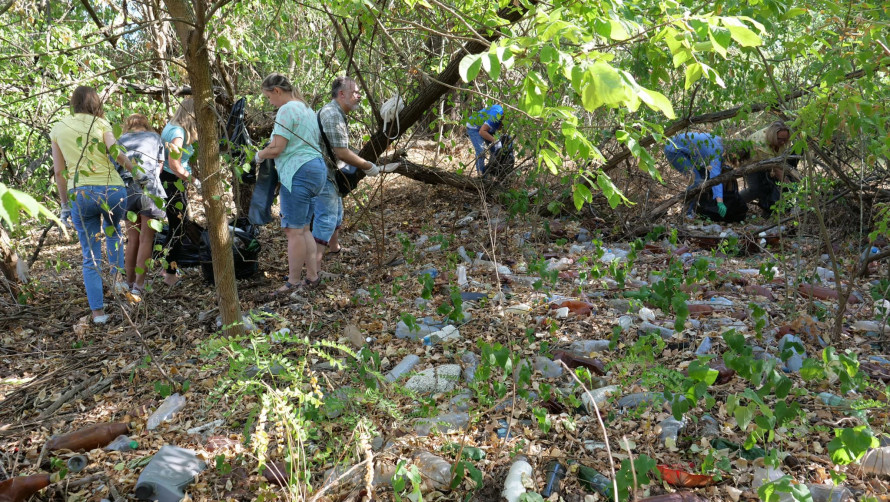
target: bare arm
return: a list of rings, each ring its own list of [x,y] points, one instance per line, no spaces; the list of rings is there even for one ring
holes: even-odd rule
[[[54,170],[54,175],[55,181],[59,195],[62,208],[68,207],[67,179],[64,174],[66,167],[66,162],[59,146],[56,141],[52,141],[52,155]]]
[[[492,143],[496,141],[495,137],[490,133],[490,125],[486,123],[480,128],[479,132],[480,136],[485,140]]]
[[[357,167],[363,170],[368,170],[374,167],[372,163],[360,157],[354,152],[348,148],[334,147],[332,149],[337,159],[342,161],[349,165]]]
[[[288,143],[288,139],[276,134],[272,136],[272,141],[264,148],[257,153],[257,156],[261,159],[274,159],[279,157],[286,147]]]
[[[130,159],[123,152],[119,152],[116,158],[117,162],[122,166],[128,171],[132,172],[133,169],[133,165]],[[109,150],[115,145],[117,141],[112,132],[106,131],[103,136],[104,143]]]
[[[172,172],[178,177],[183,180],[189,180],[189,173],[182,167],[181,158],[183,139],[181,138],[175,138],[166,145],[170,152],[179,154],[176,159],[171,154],[168,159],[168,164]]]

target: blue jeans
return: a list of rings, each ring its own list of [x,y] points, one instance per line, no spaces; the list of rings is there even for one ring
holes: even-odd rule
[[[471,141],[476,155],[476,167],[479,174],[483,174],[485,167],[485,161],[487,146],[487,142],[481,136],[479,132],[479,128],[467,127],[467,134]]]
[[[258,225],[263,225],[269,223],[272,219],[271,208],[274,203],[276,195],[276,191],[279,181],[277,171],[274,166],[274,161],[267,159],[261,163],[256,174],[256,181],[253,192],[248,213],[248,217],[251,224]]]
[[[294,228],[298,229],[308,227],[312,218],[311,206],[313,198],[319,195],[323,187],[327,182],[327,168],[320,156],[304,163],[294,175],[290,189],[284,188],[280,191],[281,228]]]
[[[68,192],[72,208],[71,212],[72,222],[80,241],[83,258],[83,278],[89,305],[92,310],[100,310],[104,308],[103,295],[103,283],[99,264],[102,259],[101,238],[105,237],[107,256],[113,272],[124,268],[124,251],[121,236],[120,222],[126,211],[126,189],[122,186],[80,186]]]
[[[319,195],[312,199],[312,205],[311,209],[313,214],[312,234],[316,241],[324,246],[327,246],[336,229],[340,227],[342,223],[344,214],[342,199],[337,190],[335,183],[328,179],[325,183]]]
[[[693,183],[688,186],[687,190],[694,188],[703,183],[704,179],[700,169],[696,168],[695,164],[688,150],[677,148],[672,144],[668,144],[664,149],[664,153],[671,166],[676,170],[684,174],[689,171],[692,171],[694,178]],[[696,199],[688,202],[686,209],[686,215],[692,217],[695,213]]]

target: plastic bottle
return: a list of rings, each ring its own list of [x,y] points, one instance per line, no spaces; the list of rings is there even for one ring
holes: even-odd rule
[[[883,447],[870,449],[865,455],[861,461],[862,470],[865,474],[890,475],[890,446]]]
[[[442,490],[450,488],[451,474],[452,464],[440,457],[426,451],[421,451],[415,455],[413,462],[417,466],[426,482],[428,482],[430,488],[435,489]]]
[[[138,446],[138,442],[130,438],[126,435],[120,435],[113,441],[107,446],[104,449],[107,451],[114,451],[125,452],[135,450]]]
[[[464,379],[469,383],[474,382],[476,370],[478,366],[479,360],[478,356],[472,352],[466,352],[461,356],[461,360],[465,365],[462,372]]]
[[[178,393],[174,393],[166,398],[156,411],[148,418],[146,428],[149,430],[155,430],[162,422],[167,421],[176,413],[186,405],[186,399]]]
[[[533,471],[532,467],[528,462],[526,456],[518,455],[511,466],[504,482],[504,487],[501,495],[508,502],[518,502],[519,497],[527,491],[522,482],[522,478],[523,474],[529,477],[533,477]]]
[[[820,392],[818,396],[821,402],[830,407],[843,408],[849,408],[851,404],[850,401],[834,394],[827,392]]]
[[[671,329],[653,324],[649,322],[642,322],[639,328],[642,333],[647,334],[654,332],[660,335],[664,339],[668,339],[674,336],[675,332]]]
[[[712,346],[712,341],[710,337],[706,336],[704,338],[695,352],[695,355],[705,355],[711,350]]]
[[[675,492],[673,493],[668,493],[650,497],[641,500],[638,502],[706,502],[708,501],[692,492]]]
[[[720,428],[718,421],[710,415],[703,415],[700,421],[701,436],[705,438],[715,438],[719,436]]]
[[[613,483],[609,478],[592,468],[580,464],[578,472],[578,478],[581,485],[588,491],[592,491],[598,493],[607,500],[613,500]]]
[[[83,470],[89,464],[89,460],[87,456],[83,455],[76,455],[67,459],[66,465],[68,469],[71,473],[77,473]]]
[[[53,437],[47,442],[46,447],[48,451],[53,451],[65,449],[73,451],[88,451],[97,448],[103,447],[111,442],[116,437],[129,431],[129,424],[121,422],[120,423],[98,424],[83,428],[65,435]]]
[[[400,378],[403,375],[415,367],[420,361],[420,357],[414,354],[410,354],[397,364],[385,377],[388,382],[394,382]]]
[[[466,266],[462,265],[458,265],[457,268],[458,286],[466,286],[468,283]]]
[[[557,378],[561,376],[563,372],[562,366],[557,362],[551,360],[543,356],[537,356],[535,359],[535,369],[541,373],[546,378]]]
[[[583,340],[574,342],[570,346],[569,351],[577,355],[586,357],[593,352],[601,352],[609,350],[610,340]]]
[[[418,436],[428,436],[433,429],[443,433],[451,431],[457,431],[463,429],[469,422],[469,414],[465,412],[458,412],[456,413],[447,413],[431,418],[424,418],[418,419],[415,423],[415,431]]]
[[[793,353],[785,362],[785,369],[790,372],[797,372],[802,368],[803,360],[806,356],[806,352],[801,352],[794,348],[790,347],[789,348]],[[785,334],[780,340],[778,346],[780,352],[784,351],[787,344],[793,343],[797,343],[802,346],[804,345],[801,339],[793,334]]]
[[[843,486],[837,486],[817,484],[806,484],[812,497],[812,502],[843,502],[854,499],[853,495],[850,490]]]
[[[157,452],[139,476],[135,489],[135,496],[141,500],[151,500],[161,502],[179,502],[184,496],[183,488],[194,481],[194,477],[206,468],[206,464],[197,457],[194,451],[170,445],[165,445]]]
[[[0,482],[0,502],[24,502],[38,491],[46,487],[50,484],[50,474],[38,474],[40,475],[22,476],[14,477]]]
[[[675,448],[679,434],[686,426],[685,420],[678,421],[671,417],[669,417],[661,422],[659,425],[661,431],[659,435],[659,440],[661,444],[668,448]]]
[[[592,374],[602,376],[606,374],[604,363],[596,359],[585,357],[575,356],[577,355],[561,350],[553,351],[554,361],[562,361],[570,369],[581,367],[587,368]]]
[[[553,492],[558,491],[560,482],[566,476],[566,468],[560,463],[556,461],[550,461],[545,468],[545,487],[540,493],[542,497],[549,498]]]

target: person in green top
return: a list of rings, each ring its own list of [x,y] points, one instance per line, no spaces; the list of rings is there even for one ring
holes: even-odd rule
[[[321,156],[320,135],[315,114],[298,91],[284,75],[273,73],[262,82],[262,93],[277,110],[270,143],[256,154],[257,163],[267,159],[274,159],[282,189],[280,193],[281,225],[287,238],[287,250],[289,274],[283,286],[275,291],[273,295],[287,294],[293,288],[313,288],[320,284],[315,241],[309,229],[312,214],[311,207],[312,198],[319,195],[327,179],[327,168]],[[304,264],[306,268],[305,282],[300,280]]]
[[[80,86],[75,89],[70,101],[72,113],[55,124],[50,133],[55,179],[62,207],[60,218],[67,225],[72,225],[77,232],[83,255],[83,279],[94,324],[105,324],[109,317],[104,313],[103,281],[99,263],[102,259],[101,239],[105,238],[107,256],[111,266],[112,283],[121,294],[129,290],[124,282],[118,282],[120,271],[124,266],[124,252],[121,236],[120,222],[125,213],[126,190],[123,181],[107,154],[116,151],[116,140],[111,126],[105,119],[101,100],[94,87]],[[130,172],[134,167],[122,151],[116,155],[117,162]]]

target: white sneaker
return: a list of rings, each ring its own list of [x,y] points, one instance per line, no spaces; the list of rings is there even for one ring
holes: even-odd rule
[[[110,317],[106,314],[98,316],[92,318],[92,323],[98,325],[103,325],[107,323]]]

